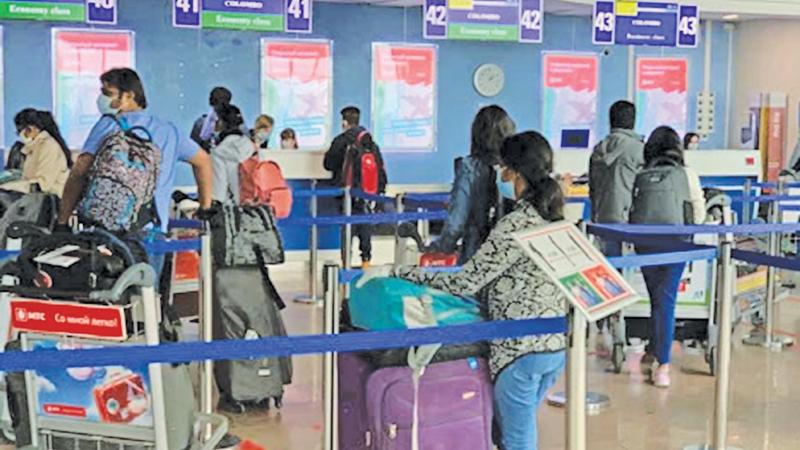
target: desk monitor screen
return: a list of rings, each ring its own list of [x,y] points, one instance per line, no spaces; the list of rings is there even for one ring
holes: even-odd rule
[[[584,149],[589,148],[590,130],[588,129],[563,129],[561,135],[561,148],[567,148]]]

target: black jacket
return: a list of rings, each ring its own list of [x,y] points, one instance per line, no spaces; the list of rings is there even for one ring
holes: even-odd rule
[[[360,132],[365,129],[361,127],[355,127],[341,133],[333,140],[329,149],[325,155],[323,164],[325,169],[333,173],[331,184],[335,186],[342,186],[344,182],[343,177],[343,167],[347,150],[351,144],[355,142]]]

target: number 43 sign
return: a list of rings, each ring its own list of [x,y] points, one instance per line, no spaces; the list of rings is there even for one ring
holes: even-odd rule
[[[697,47],[699,32],[699,11],[698,6],[647,1],[623,1],[597,0],[594,7],[593,44],[643,45],[676,47]]]

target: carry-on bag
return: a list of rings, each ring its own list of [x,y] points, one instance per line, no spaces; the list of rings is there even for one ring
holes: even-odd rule
[[[106,290],[111,288],[125,270],[139,262],[147,262],[147,253],[139,242],[132,240],[124,240],[102,229],[97,229],[76,233],[57,233],[49,234],[29,224],[17,222],[9,229],[9,236],[31,237],[30,242],[22,250],[16,261],[11,264],[16,266],[21,287],[46,288],[51,290],[51,296],[60,297],[59,293],[86,293],[96,290]],[[119,300],[125,302],[127,296]]]
[[[356,278],[352,284],[350,297],[348,303],[350,318],[353,326],[366,330],[387,330],[473,323],[485,320],[481,306],[474,300],[454,295],[397,278],[377,278],[368,281],[360,287]]]
[[[51,231],[56,223],[59,205],[59,200],[56,195],[40,192],[16,195],[10,192],[0,190],[0,208],[2,212],[0,219],[0,238],[3,248],[7,248],[9,238],[7,233],[12,224],[19,222],[30,223],[45,230]],[[28,244],[29,239],[23,240],[23,247]]]
[[[283,263],[285,259],[282,241],[278,231],[272,208],[266,205],[241,205],[225,204],[218,207],[219,211],[210,218],[213,245],[212,245],[215,264],[219,267],[237,267],[250,266],[255,267]]]
[[[377,450],[444,450],[455,449],[492,450],[492,407],[493,401],[492,386],[486,361],[478,358],[467,359],[429,365],[422,376],[415,380],[411,367],[383,368],[373,373],[369,378],[366,389],[367,409],[372,449]]]
[[[279,311],[283,303],[267,275],[269,274],[257,268],[247,267],[221,267],[216,269],[213,282],[214,300],[214,339],[253,339],[271,336],[286,336],[286,330]],[[216,362],[214,367],[216,380],[221,392],[239,402],[257,402],[267,399],[274,399],[277,407],[281,406],[284,386],[292,382],[292,365],[290,357],[271,357],[260,359]]]
[[[339,383],[338,400],[338,408],[339,450],[365,450],[371,448],[372,440],[366,406],[366,388],[368,380],[374,369],[366,360],[355,353],[338,353],[337,358],[337,366]]]

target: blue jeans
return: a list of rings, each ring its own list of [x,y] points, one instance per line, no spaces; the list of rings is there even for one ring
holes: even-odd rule
[[[495,400],[495,414],[500,431],[503,450],[534,450],[538,449],[537,414],[538,407],[545,396],[549,388],[553,386],[564,369],[565,363],[565,351],[551,353],[532,353],[518,359],[505,368],[496,379],[494,388]]]
[[[675,313],[678,289],[686,264],[681,263],[658,266],[643,267],[642,271],[649,295],[651,306],[651,312],[648,326],[650,338],[648,351],[654,355],[660,364],[668,364],[671,359],[671,349],[674,338],[675,320]]]

